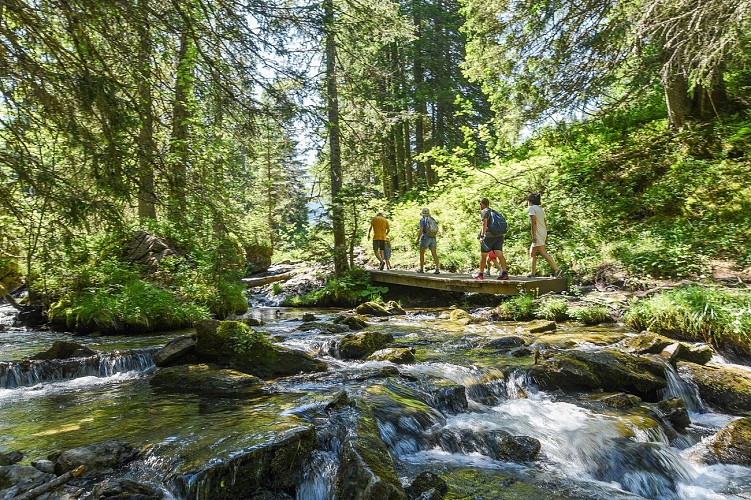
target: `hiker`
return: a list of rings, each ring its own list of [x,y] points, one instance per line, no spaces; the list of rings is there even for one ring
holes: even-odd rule
[[[384,256],[387,236],[390,230],[389,224],[381,212],[378,212],[376,216],[371,220],[371,224],[368,233],[368,240],[371,236],[371,231],[373,231],[373,249],[379,262],[379,270],[383,270],[386,262]]]
[[[504,236],[507,226],[505,219],[501,214],[489,207],[489,200],[484,197],[479,200],[481,217],[481,228],[479,236],[481,251],[480,269],[478,274],[473,277],[478,280],[483,280],[485,268],[489,252],[492,251],[499,261],[501,270],[497,278],[500,280],[508,280],[507,263],[503,251]]]
[[[384,256],[384,258],[387,270],[391,270],[390,259],[392,250],[389,238],[388,239],[388,235],[385,241]]]
[[[420,250],[420,268],[416,271],[419,273],[424,273],[425,249],[430,249],[434,260],[435,268],[432,274],[440,274],[439,267],[439,261],[436,250],[436,238],[438,230],[438,225],[434,218],[430,216],[430,212],[428,208],[423,208],[421,212],[421,217],[419,225],[419,230],[417,240]]]
[[[533,193],[528,196],[528,211],[531,221],[531,230],[532,242],[530,247],[531,269],[531,273],[526,277],[531,278],[536,277],[536,267],[538,254],[544,258],[552,268],[554,277],[561,277],[562,271],[557,265],[555,261],[546,251],[545,247],[548,238],[546,221],[544,209],[540,206],[541,196],[539,193]]]

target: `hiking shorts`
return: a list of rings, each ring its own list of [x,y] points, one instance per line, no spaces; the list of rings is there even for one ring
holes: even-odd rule
[[[491,251],[502,251],[503,249],[504,238],[503,235],[497,236],[487,236],[481,241],[481,253],[487,253]]]
[[[378,253],[379,250],[383,250],[385,253],[386,241],[384,240],[373,240],[373,248],[374,252]]]
[[[430,237],[424,234],[421,236],[420,243],[420,248],[427,249],[435,249],[436,247],[436,237]]]

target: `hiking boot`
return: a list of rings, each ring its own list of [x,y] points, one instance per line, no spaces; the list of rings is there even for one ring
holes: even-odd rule
[[[424,273],[424,270],[423,269],[419,269],[415,272],[420,273]]]
[[[384,270],[385,264],[386,263],[382,261],[379,266],[379,270]]]
[[[440,274],[440,273],[439,269],[435,269],[433,272],[433,274]]]
[[[526,278],[536,278],[536,274],[532,273],[531,273],[527,275],[526,274]]]
[[[473,277],[476,280],[484,280],[484,275],[483,273],[480,273],[473,275]]]
[[[563,271],[560,267],[553,275],[553,277],[558,278],[559,278],[563,275]]]
[[[497,279],[500,280],[507,280],[509,279],[509,275],[507,271],[503,271],[498,275]]]

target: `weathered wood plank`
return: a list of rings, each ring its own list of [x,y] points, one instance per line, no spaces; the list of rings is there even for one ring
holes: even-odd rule
[[[515,295],[523,291],[535,291],[539,294],[551,292],[561,292],[567,290],[567,280],[563,278],[530,278],[513,276],[508,280],[498,280],[494,277],[489,277],[483,280],[476,280],[466,274],[449,273],[433,274],[429,272],[424,274],[408,271],[384,271],[370,270],[371,276],[374,282],[457,292],[494,294],[501,295]]]

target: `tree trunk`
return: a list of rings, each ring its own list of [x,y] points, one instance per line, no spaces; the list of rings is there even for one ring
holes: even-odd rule
[[[424,131],[424,120],[427,115],[427,105],[423,94],[424,76],[420,38],[422,34],[422,22],[419,8],[419,0],[413,0],[413,21],[415,28],[414,54],[413,69],[415,112],[415,156],[425,152]],[[428,177],[425,162],[421,159],[416,159],[416,175],[419,180],[426,181]]]
[[[343,209],[340,194],[342,186],[342,173],[339,116],[337,89],[335,24],[333,0],[323,0],[324,14],[325,47],[328,129],[330,164],[330,176],[332,207],[331,213],[334,241],[334,264],[335,272],[339,273],[348,269],[346,247],[346,239]]]
[[[712,75],[708,85],[696,85],[694,89],[693,98],[691,104],[692,108],[691,115],[695,118],[702,120],[708,120],[729,110],[731,106],[724,80],[724,72],[723,68],[718,68]]]
[[[404,160],[405,164],[405,172],[406,176],[407,190],[411,190],[414,186],[410,138],[410,126],[409,121],[406,119],[402,121],[404,148],[404,152],[405,156]]]
[[[171,220],[175,222],[183,222],[186,209],[187,166],[189,157],[188,143],[189,121],[189,113],[188,98],[190,94],[192,82],[193,63],[191,55],[191,44],[188,34],[188,27],[183,27],[179,45],[173,109],[173,118],[171,140],[171,163],[169,211]]]
[[[152,43],[148,15],[149,9],[148,0],[138,0],[138,10],[144,17],[138,25],[139,47],[138,58],[140,70],[138,85],[138,101],[140,120],[140,125],[138,147],[138,212],[139,218],[142,222],[148,219],[156,219],[156,202],[153,161],[154,157],[153,132],[153,103],[151,91],[152,79],[151,57],[152,53]]]

